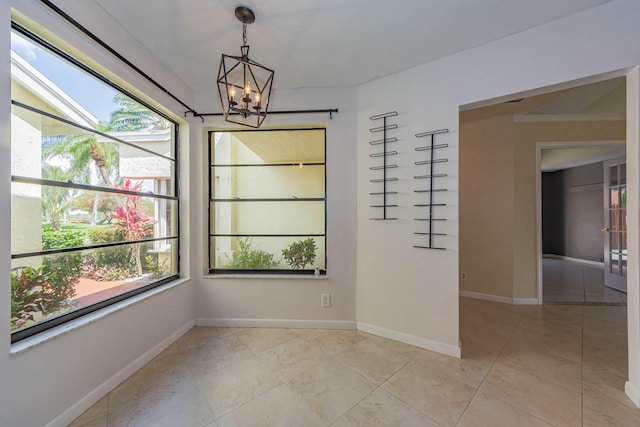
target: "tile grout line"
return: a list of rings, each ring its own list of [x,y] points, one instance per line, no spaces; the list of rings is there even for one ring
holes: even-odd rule
[[[504,350],[507,344],[511,339],[518,327],[522,322],[526,314],[522,313],[519,320],[501,347],[495,359],[483,377],[476,389],[473,395],[461,413],[455,425],[459,425],[466,412],[473,401],[477,395],[482,385],[494,367]],[[506,402],[502,402],[511,406],[513,406]]]
[[[379,389],[392,396],[409,408],[413,410],[422,415],[437,425],[441,426],[441,424],[437,422],[429,415],[424,413],[420,410],[414,407],[390,391],[388,391],[382,387],[390,381],[394,376],[408,365],[419,355],[421,351],[431,351],[424,349],[418,347],[419,351],[418,351],[401,367],[394,372],[392,374],[367,396],[367,397],[372,394]],[[353,409],[352,407],[349,411]]]
[[[335,421],[332,425],[336,423],[340,419],[373,393],[379,389],[393,377],[397,373],[410,363],[417,355],[420,352],[416,352],[416,354],[409,359],[406,363],[389,375],[389,377],[382,382],[382,383],[378,385],[370,392],[350,408]],[[370,381],[357,371],[351,367],[346,365],[342,362],[338,362],[352,371],[359,375],[366,380],[370,382]],[[383,389],[382,390],[394,396],[404,404],[411,408],[412,408],[409,404],[398,397],[387,391]],[[340,352],[341,354],[344,350]]]

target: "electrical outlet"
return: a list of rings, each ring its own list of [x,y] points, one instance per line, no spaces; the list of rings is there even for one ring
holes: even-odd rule
[[[466,280],[467,278],[467,273],[465,272],[461,272],[460,275],[461,280]]]
[[[331,306],[331,294],[321,294],[321,307],[324,308],[330,308]]]

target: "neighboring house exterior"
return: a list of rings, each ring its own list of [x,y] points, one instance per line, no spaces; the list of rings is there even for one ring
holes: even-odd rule
[[[94,130],[98,125],[98,119],[16,53],[11,51],[11,80],[13,99]],[[71,134],[75,129],[53,120],[42,120],[40,115],[15,106],[12,111],[12,170],[19,170],[21,175],[42,179],[42,137]],[[38,187],[19,183],[12,183],[12,216],[12,253],[40,251],[42,247],[33,247],[34,242],[41,242],[41,228],[33,225],[42,223],[41,195]],[[167,187],[171,175],[170,162],[128,145],[119,144],[119,175],[137,181],[144,181],[145,189],[158,194],[170,194],[172,190]],[[173,136],[170,129],[156,131],[112,132],[114,137],[151,151],[166,155],[173,142]],[[167,237],[171,218],[170,203],[161,200],[154,202],[154,236]],[[159,261],[170,260],[170,247],[159,240],[154,246],[160,257]],[[26,261],[16,260],[12,266],[22,266]],[[114,141],[104,137],[99,137],[98,142]],[[39,264],[39,259],[29,258],[31,263]]]
[[[16,53],[11,51],[11,87],[13,99],[27,103],[55,115],[68,119],[85,126],[93,128],[98,125],[98,119],[91,114]],[[11,116],[12,136],[12,171],[19,170],[22,175],[37,178],[42,178],[42,137],[60,134],[59,123],[41,120],[40,116],[22,108],[13,107]],[[38,187],[14,182],[12,188],[12,241],[12,253],[40,251],[42,247],[32,247],[33,242],[41,242],[41,228],[33,225],[41,223],[41,195]],[[17,260],[12,267],[22,264]]]

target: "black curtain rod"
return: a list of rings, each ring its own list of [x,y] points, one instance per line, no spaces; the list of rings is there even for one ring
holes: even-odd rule
[[[132,69],[149,82],[188,110],[184,114],[190,113],[195,117],[199,117],[204,121],[204,116],[223,116],[225,113],[206,113],[200,114],[184,102],[131,62],[73,18],[49,0],[39,0],[45,5],[88,37]],[[339,109],[302,110],[271,111],[267,114],[298,114],[321,113],[329,113],[331,120],[333,113],[337,113]]]
[[[304,114],[325,113],[329,113],[331,119],[333,113],[337,113],[339,112],[338,108],[330,108],[328,109],[301,110],[290,110],[272,111],[268,111],[266,115],[291,114]],[[193,116],[202,118],[209,116],[224,116],[224,113],[197,113]],[[236,115],[240,113],[234,113],[231,115]]]
[[[144,78],[188,110],[185,114],[190,113],[195,116],[199,115],[196,111],[170,92],[164,87],[151,77],[131,62],[124,57],[77,21],[49,0],[39,0],[44,4],[87,36],[135,71]]]

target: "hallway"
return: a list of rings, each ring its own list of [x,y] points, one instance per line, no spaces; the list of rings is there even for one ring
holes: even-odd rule
[[[626,306],[627,298],[626,294],[604,286],[604,273],[603,268],[595,265],[553,258],[543,258],[543,303],[548,304],[557,304],[561,303],[570,304],[601,305],[619,305]]]

